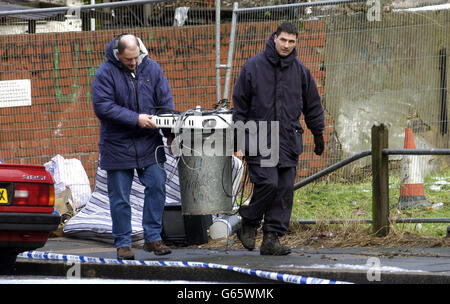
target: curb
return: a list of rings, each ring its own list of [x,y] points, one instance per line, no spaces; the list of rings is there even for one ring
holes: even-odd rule
[[[103,278],[149,279],[154,280],[170,280],[179,279],[198,281],[210,281],[214,277],[214,281],[257,282],[270,282],[302,284],[352,284],[348,282],[339,281],[302,276],[295,274],[280,273],[266,270],[259,270],[213,263],[177,261],[152,261],[136,260],[128,261],[117,259],[110,259],[60,254],[36,251],[28,251],[18,255],[18,258],[29,260],[22,263],[19,260],[16,264],[16,272],[23,273],[29,268],[28,273],[39,273],[39,275],[47,275],[66,276],[69,270],[77,264],[79,264],[80,276]],[[36,265],[30,265],[30,261],[40,261],[42,263],[33,263]]]

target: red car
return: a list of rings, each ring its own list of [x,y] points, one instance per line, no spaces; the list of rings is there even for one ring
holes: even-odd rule
[[[39,248],[44,246],[49,236],[49,232],[56,231],[60,222],[60,216],[55,212],[53,207],[55,198],[53,177],[46,171],[44,166],[30,165],[20,165],[0,163],[0,273],[4,274],[12,271],[18,253]]]

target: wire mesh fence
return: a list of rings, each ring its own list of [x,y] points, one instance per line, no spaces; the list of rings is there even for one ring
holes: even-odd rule
[[[97,163],[99,123],[93,112],[91,102],[91,84],[97,68],[105,59],[104,54],[107,43],[118,33],[129,32],[141,38],[153,59],[160,63],[170,83],[177,111],[191,109],[198,105],[209,109],[217,102],[215,60],[215,14],[213,1],[144,1],[138,4],[57,11],[35,10],[16,14],[0,11],[0,158],[9,163],[44,164],[57,154],[81,160],[93,187]],[[450,14],[448,10],[420,11],[378,9],[360,1],[325,2],[318,5],[294,4],[257,8],[243,1],[236,13],[238,17],[229,97],[241,67],[247,59],[263,50],[267,39],[281,21],[291,21],[299,27],[298,52],[300,60],[310,69],[319,89],[326,112],[326,153],[320,158],[313,154],[313,138],[307,129],[304,135],[304,152],[299,160],[298,181],[346,157],[370,148],[370,128],[375,123],[383,122],[389,126],[389,147],[402,149],[406,126],[413,129],[417,147],[449,148],[448,115],[448,62]],[[333,193],[336,197],[329,197],[320,205],[338,210],[343,203],[359,216],[370,216],[370,157],[348,166],[298,191],[295,199],[294,218],[308,218],[307,210],[312,210],[317,218],[318,195]],[[420,156],[425,181],[448,181],[448,157]],[[223,0],[221,14],[220,61],[226,62],[230,41],[231,3]],[[391,180],[393,187],[400,187],[401,158],[391,157],[392,173],[399,175]],[[448,186],[442,183],[437,199],[449,205]],[[427,197],[435,196],[432,183],[425,187]],[[392,202],[398,201],[398,192],[392,191]],[[221,84],[224,85],[225,71],[221,71]],[[342,217],[332,212],[326,217]],[[428,176],[430,168],[435,175]]]
[[[266,41],[281,21],[289,21],[297,25],[299,32],[297,48],[299,59],[310,69],[319,89],[326,112],[326,153],[319,158],[313,155],[313,136],[307,129],[304,135],[304,153],[300,156],[297,181],[301,180],[345,158],[370,148],[371,139],[370,132],[372,124],[384,123],[390,127],[389,147],[403,148],[406,128],[412,128],[417,148],[449,148],[447,92],[448,76],[446,53],[449,46],[450,10],[393,10],[362,2],[334,4],[330,2],[312,7],[304,3],[258,8],[238,9],[235,48],[233,61],[232,84],[239,74],[240,68],[248,58],[264,50]],[[370,218],[372,205],[370,156],[347,166],[296,192],[293,218]],[[426,177],[425,193],[430,202],[429,211],[433,203],[444,202],[444,206],[450,207],[448,183],[448,156],[419,156],[415,170],[420,170],[420,175]],[[412,211],[403,212],[396,209],[402,182],[400,174],[403,157],[391,156],[390,171],[392,177],[390,181],[392,216],[410,216]],[[439,188],[434,184],[438,179],[444,186]]]
[[[0,157],[6,162],[30,164],[43,164],[59,153],[66,158],[80,158],[93,186],[98,157],[99,122],[93,111],[91,101],[91,84],[97,68],[104,62],[106,45],[118,34],[128,32],[140,37],[148,49],[151,57],[160,63],[170,83],[177,110],[192,108],[199,104],[211,106],[215,104],[214,57],[215,30],[212,24],[214,16],[208,1],[159,1],[155,3],[101,8],[51,12],[28,10],[20,14],[2,15],[0,25],[0,79],[3,97],[17,89],[29,97],[29,103],[15,102],[11,96],[0,101],[0,143]],[[176,8],[188,6],[190,10],[184,11],[185,21],[175,13]],[[28,80],[29,93],[24,87],[20,80]],[[30,20],[36,27],[29,32]],[[92,16],[96,20],[91,24]],[[95,31],[90,27],[95,24]]]
[[[151,27],[182,25],[188,26],[214,23],[214,1],[190,0],[148,0],[146,1],[124,1],[108,2],[100,4],[32,9],[25,6],[10,4],[0,4],[0,34],[26,34],[72,31],[96,31],[115,29]]]

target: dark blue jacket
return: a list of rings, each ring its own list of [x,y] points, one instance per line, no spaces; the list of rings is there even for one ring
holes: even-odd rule
[[[279,167],[291,167],[297,165],[298,157],[303,152],[302,133],[304,132],[299,121],[301,115],[303,112],[306,124],[313,134],[322,134],[324,127],[324,112],[315,82],[309,70],[297,57],[296,49],[288,56],[281,58],[275,50],[274,32],[267,41],[264,52],[254,56],[245,63],[235,84],[233,95],[233,122],[241,121],[245,123],[252,120],[257,122],[264,121],[279,121]],[[246,156],[246,161],[251,164],[260,164],[261,156]],[[270,133],[267,139],[270,147]],[[247,147],[244,155],[248,155]]]
[[[141,52],[135,78],[133,78],[129,70],[121,64],[114,53],[114,40],[107,45],[106,54],[107,61],[102,64],[96,73],[92,86],[93,108],[101,123],[99,147],[100,154],[99,164],[102,169],[108,170],[138,168],[144,168],[157,162],[162,164],[166,159],[163,147],[157,148],[163,145],[162,137],[159,129],[146,129],[138,127],[138,114],[156,114],[159,108],[174,109],[174,104],[169,84],[159,64],[149,58],[146,50],[141,41]]]

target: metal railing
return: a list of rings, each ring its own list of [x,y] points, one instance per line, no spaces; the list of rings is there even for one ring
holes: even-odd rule
[[[259,12],[265,12],[273,10],[278,11],[290,11],[302,8],[308,8],[318,6],[322,6],[342,4],[363,2],[366,0],[334,0],[324,1],[308,2],[287,4],[246,8],[239,8],[238,2],[233,2],[233,9],[231,26],[229,39],[230,43],[228,51],[227,62],[226,64],[221,64],[220,59],[220,16],[217,12],[220,12],[220,0],[216,0],[216,14],[216,25],[216,82],[216,87],[217,101],[222,99],[227,100],[229,97],[232,67],[235,46],[236,32],[236,26],[239,14]],[[223,95],[221,92],[221,84],[220,69],[225,69],[226,71],[225,81]]]
[[[300,156],[298,180],[308,177],[300,182],[316,181],[317,172],[332,165],[326,180],[335,179],[344,184],[362,181],[371,174],[370,165],[364,157],[371,154],[368,130],[374,121],[381,121],[390,125],[390,148],[400,147],[401,133],[407,123],[412,121],[414,133],[421,141],[418,147],[449,148],[450,134],[447,127],[448,107],[446,97],[448,79],[445,72],[448,59],[450,18],[449,11],[431,12],[382,12],[380,21],[368,21],[366,1],[321,1],[286,5],[243,8],[235,5],[233,23],[220,22],[220,38],[216,35],[214,7],[206,7],[206,1],[151,1],[104,2],[99,8],[88,6],[80,7],[81,27],[76,31],[51,32],[41,33],[43,23],[69,21],[67,8],[75,17],[78,7],[58,8],[54,15],[43,19],[36,19],[36,32],[0,35],[0,80],[31,79],[32,106],[0,107],[0,157],[8,162],[35,164],[43,164],[57,154],[81,160],[92,183],[97,165],[98,120],[93,113],[90,94],[92,78],[97,68],[104,60],[104,47],[114,36],[125,31],[139,35],[148,48],[150,56],[160,63],[170,83],[177,109],[184,110],[197,106],[210,107],[224,94],[229,97],[235,80],[245,60],[262,51],[266,40],[279,23],[286,20],[295,23],[299,29],[299,41],[297,47],[299,58],[312,72],[317,82],[326,112],[326,149],[321,158],[314,156],[312,136],[305,128],[304,141],[304,153]],[[0,27],[28,23],[27,16],[42,13],[48,9],[17,12],[0,12]],[[189,15],[183,26],[174,26],[174,10],[181,5],[190,5]],[[217,95],[217,71],[227,79],[224,91]],[[315,186],[301,188],[309,195],[315,191]],[[359,199],[357,193],[350,193],[348,202]],[[358,4],[355,10],[351,11],[350,3]],[[213,53],[219,41],[220,52]],[[217,59],[221,53],[229,56]],[[93,30],[91,19],[96,20]],[[225,11],[222,6],[221,18]]]
[[[325,152],[320,161],[315,159],[310,144],[312,135],[306,130],[304,137],[306,143],[304,153],[300,158],[300,167],[310,167],[298,176],[304,178],[331,164],[337,164],[345,157],[368,149],[369,126],[377,120],[391,125],[391,144],[393,148],[401,147],[401,134],[407,124],[411,122],[415,134],[420,136],[420,147],[431,147],[448,148],[450,136],[447,126],[448,119],[446,67],[447,63],[446,55],[450,27],[449,10],[422,12],[394,11],[380,7],[379,18],[371,18],[370,13],[374,9],[365,1],[318,1],[291,4],[240,8],[238,4],[234,4],[229,40],[224,40],[229,43],[228,54],[222,58],[216,42],[216,99],[230,99],[233,85],[245,60],[263,51],[267,39],[281,21],[290,21],[300,29],[297,50],[299,59],[309,68],[318,85],[325,109],[327,121],[325,131],[328,140]],[[358,167],[368,167],[362,160]],[[427,37],[428,43],[417,37]],[[412,78],[406,75],[420,75]]]
[[[160,64],[169,81],[177,110],[185,110],[200,105],[207,108],[215,104],[214,91],[214,11],[205,0],[192,0],[184,23],[175,24],[176,16],[175,11],[188,2],[179,0],[164,1],[154,0],[113,2],[91,5],[0,12],[0,91],[4,94],[0,100],[0,157],[7,162],[29,164],[44,164],[58,154],[66,158],[76,158],[81,161],[93,185],[98,162],[98,138],[99,122],[92,109],[91,98],[91,86],[96,70],[105,60],[105,47],[117,35],[124,32],[132,33],[141,38],[149,52],[149,56]],[[26,104],[15,102],[13,90],[24,88],[19,84],[24,80],[30,84],[27,93],[30,101]],[[27,26],[30,22],[35,25],[34,29]],[[92,28],[91,18],[95,21]]]
[[[11,27],[24,25],[23,29],[16,33],[26,33],[30,34],[46,32],[77,31],[89,31],[113,29],[158,26],[189,25],[202,25],[214,23],[214,12],[209,6],[209,2],[202,0],[194,0],[190,1],[176,0],[130,0],[128,1],[122,1],[76,6],[69,6],[42,8],[32,8],[2,11],[0,13],[0,25],[7,25]],[[182,21],[177,22],[177,9],[185,7]],[[44,23],[54,23],[53,28],[49,30],[44,28]],[[61,23],[58,29],[56,23]]]
[[[305,151],[300,157],[297,183],[295,189],[303,188],[298,197],[312,202],[322,181],[326,184],[321,191],[333,186],[328,181],[335,180],[339,183],[351,183],[363,181],[372,174],[372,164],[365,157],[373,154],[370,148],[370,126],[377,121],[389,125],[391,132],[389,136],[391,149],[383,153],[392,153],[390,164],[392,175],[399,171],[399,156],[403,150],[397,148],[402,146],[402,133],[406,126],[411,124],[418,143],[417,153],[428,156],[420,158],[421,166],[427,173],[443,171],[447,162],[443,156],[449,147],[447,85],[446,67],[450,25],[449,10],[411,12],[380,7],[376,19],[369,15],[374,8],[367,1],[319,1],[291,4],[240,8],[238,4],[234,3],[226,65],[216,60],[216,75],[224,76],[225,82],[216,77],[217,98],[231,98],[232,85],[239,74],[240,68],[247,59],[263,51],[266,40],[281,21],[290,21],[299,27],[299,36],[297,48],[299,59],[310,69],[318,85],[326,112],[325,137],[327,141],[325,153],[319,158],[313,155],[312,136],[305,127],[304,137]],[[297,215],[301,223],[317,222],[314,220],[302,220],[304,208],[299,199],[293,215]],[[419,217],[409,219],[390,219],[394,222],[416,223]],[[350,203],[360,199],[358,193],[353,193],[345,200]],[[435,155],[433,165],[443,160],[440,168],[429,165],[430,155]],[[448,219],[436,218],[425,221],[446,222]],[[353,221],[373,222],[369,219]],[[221,92],[220,83],[225,89]],[[338,192],[345,191],[337,187]],[[330,201],[337,199],[330,196]],[[365,204],[357,204],[362,208]]]
[[[294,185],[294,190],[297,190],[316,180],[325,176],[357,160],[370,155],[372,158],[372,219],[344,219],[310,220],[299,220],[298,222],[302,224],[315,224],[320,221],[332,224],[339,224],[352,222],[372,224],[372,229],[375,234],[379,236],[386,236],[389,232],[390,223],[450,223],[450,218],[440,217],[442,218],[401,218],[393,220],[389,218],[389,208],[390,204],[389,199],[389,155],[450,155],[450,149],[388,149],[388,128],[383,124],[372,126],[372,149],[364,151],[343,160],[299,182]]]

